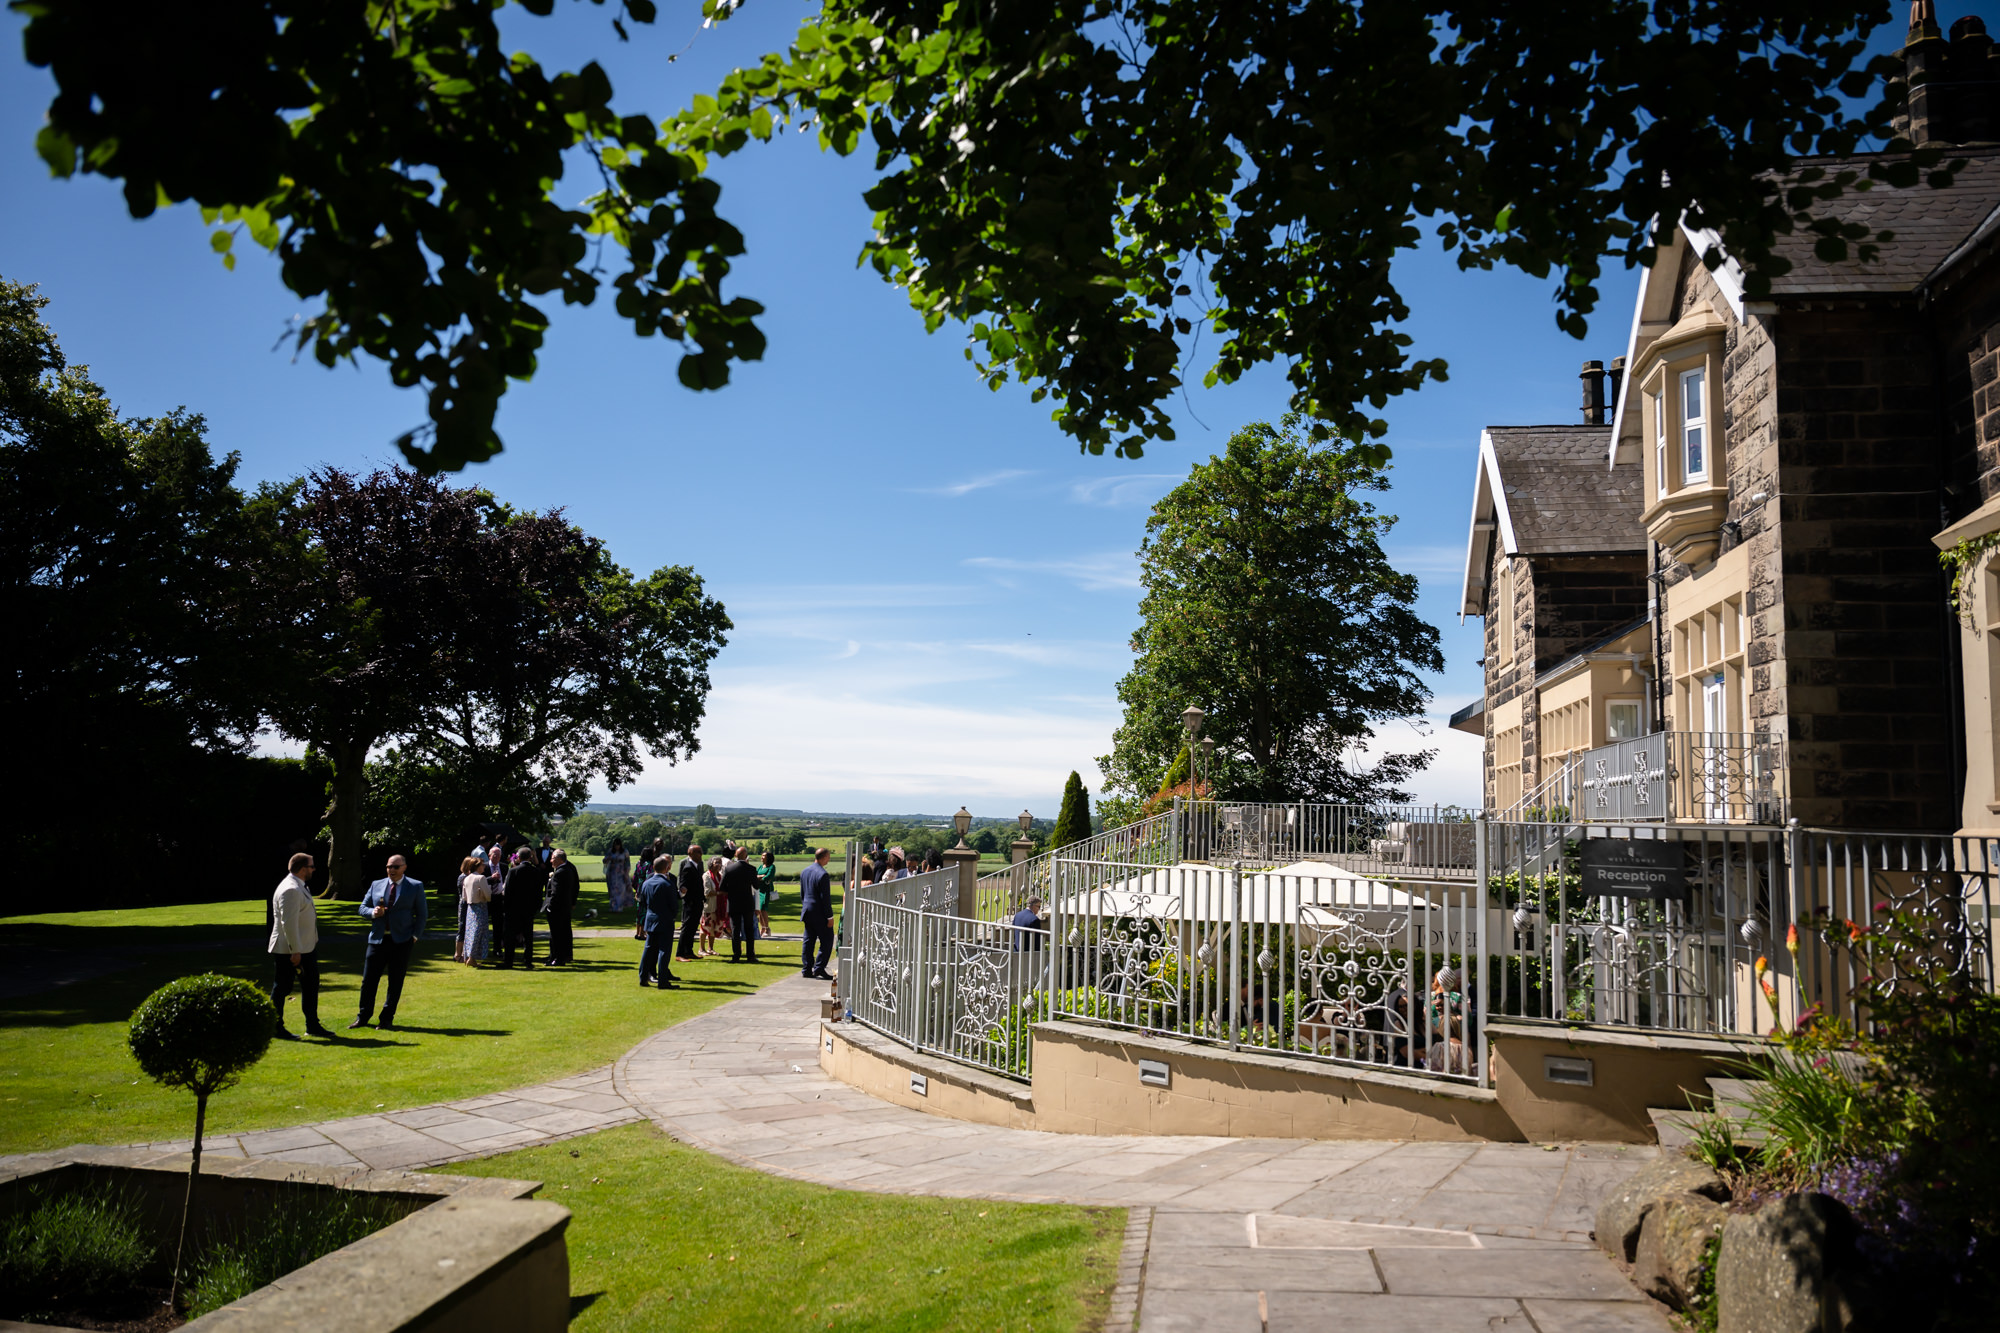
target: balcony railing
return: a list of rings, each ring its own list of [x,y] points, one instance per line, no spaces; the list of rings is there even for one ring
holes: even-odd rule
[[[1783,741],[1761,733],[1666,732],[1624,740],[1565,757],[1528,799],[1493,816],[1503,820],[1551,819],[1776,824],[1788,818]]]

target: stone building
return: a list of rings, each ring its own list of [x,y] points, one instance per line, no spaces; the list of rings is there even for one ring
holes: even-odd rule
[[[1666,755],[1681,818],[1769,819],[1785,812],[1812,827],[1939,830],[2000,828],[2000,743],[1992,715],[2000,674],[2000,348],[2000,167],[1998,54],[1978,18],[1958,20],[1947,40],[1919,2],[1905,57],[1928,77],[1912,97],[1906,128],[1915,144],[1947,144],[1962,163],[1950,188],[1872,186],[1836,201],[1841,217],[1893,234],[1870,263],[1816,259],[1809,237],[1791,237],[1781,252],[1792,264],[1764,300],[1746,300],[1741,274],[1712,235],[1662,229],[1658,262],[1644,274],[1626,357],[1615,363],[1606,425],[1489,429],[1482,440],[1462,609],[1487,620],[1486,699],[1453,723],[1486,735],[1487,803],[1501,811],[1527,797],[1581,799],[1578,775],[1564,760],[1584,738],[1601,747],[1621,732],[1637,692],[1653,765]],[[1967,554],[1965,617],[1953,611],[1940,549]],[[1618,597],[1570,594],[1581,560],[1597,578],[1623,580]],[[1805,164],[1863,168],[1885,156]],[[1594,416],[1586,364],[1586,423]],[[1748,800],[1753,783],[1775,802]]]
[[[1506,810],[1537,803],[1538,774],[1554,771],[1563,756],[1648,730],[1639,675],[1644,655],[1631,641],[1646,624],[1646,540],[1638,522],[1643,500],[1636,466],[1604,467],[1601,394],[1586,410],[1596,424],[1492,427],[1482,434],[1466,575],[1465,610],[1485,617],[1485,699],[1454,717],[1452,726],[1487,737],[1485,801],[1489,809]],[[1586,366],[1586,400],[1604,378],[1600,364]]]

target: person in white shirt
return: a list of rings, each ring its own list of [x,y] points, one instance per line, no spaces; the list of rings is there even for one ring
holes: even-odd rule
[[[317,1011],[319,980],[316,952],[318,937],[315,908],[308,882],[314,871],[314,859],[310,853],[297,853],[289,861],[289,873],[273,893],[273,926],[267,950],[275,957],[276,976],[272,996],[278,1015],[277,1037],[296,1041],[296,1036],[283,1025],[284,1003],[296,984],[300,994],[300,1006],[307,1034],[329,1038],[334,1035],[320,1024]]]

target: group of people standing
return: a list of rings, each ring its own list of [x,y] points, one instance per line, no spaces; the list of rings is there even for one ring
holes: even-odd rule
[[[638,887],[635,899],[639,914],[636,935],[647,943],[640,962],[639,985],[666,988],[678,985],[668,960],[691,961],[716,955],[716,943],[726,936],[731,944],[730,962],[757,963],[756,943],[772,937],[767,913],[775,897],[775,857],[766,851],[753,866],[748,849],[729,842],[723,855],[704,860],[704,847],[693,843],[677,864],[655,844],[649,874]],[[824,867],[831,852],[821,848],[801,876],[805,947],[801,973],[826,978],[832,938],[830,879]],[[825,943],[815,962],[814,948],[823,935]]]
[[[714,956],[722,938],[730,941],[730,961],[756,963],[756,942],[773,938],[768,915],[776,897],[775,856],[767,851],[753,864],[749,850],[729,841],[722,855],[704,861],[701,845],[691,845],[677,867],[656,841],[645,864],[648,874],[634,891],[629,857],[620,841],[606,858],[607,888],[639,911],[637,935],[646,941],[638,977],[642,986],[675,986],[668,958],[687,961]],[[563,849],[523,844],[509,856],[503,840],[482,844],[462,859],[458,880],[454,961],[477,968],[498,954],[498,967],[534,967],[535,919],[546,917],[550,937],[544,967],[574,963],[573,916],[581,878]],[[377,1027],[393,1030],[413,947],[429,923],[425,885],[408,875],[405,857],[391,855],[383,878],[368,886],[358,912],[369,924],[356,1019],[350,1029],[371,1025],[384,980],[388,984]],[[287,874],[274,892],[268,950],[275,960],[273,995],[280,1039],[297,1039],[284,1024],[285,1003],[296,990],[308,1035],[333,1037],[319,1021],[318,927],[311,881],[315,856],[302,852],[290,857]],[[834,936],[829,850],[820,848],[802,874],[803,975],[827,979]]]
[[[497,840],[489,847],[475,846],[462,862],[458,879],[459,926],[454,956],[458,962],[477,967],[497,952],[500,967],[511,968],[518,949],[523,967],[532,970],[536,917],[547,917],[549,940],[544,966],[568,966],[574,962],[573,912],[581,890],[581,877],[562,849],[550,847],[544,838],[541,850],[523,844],[509,858],[503,841]]]
[[[407,862],[398,854],[388,857],[385,877],[370,885],[358,908],[368,926],[357,1016],[348,1029],[367,1027],[374,1018],[377,998],[385,978],[388,990],[378,1025],[382,1030],[393,1030],[414,941],[423,934],[429,920],[425,885],[407,874]],[[299,852],[289,859],[288,873],[272,894],[272,928],[267,948],[276,961],[273,1001],[278,1013],[277,1037],[293,1041],[297,1037],[283,1024],[284,1004],[296,986],[307,1034],[320,1037],[334,1036],[318,1020],[319,981],[317,916],[309,882],[316,864],[313,855]]]

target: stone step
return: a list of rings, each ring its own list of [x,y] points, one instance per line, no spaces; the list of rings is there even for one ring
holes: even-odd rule
[[[1654,1128],[1659,1146],[1666,1149],[1683,1148],[1693,1139],[1687,1126],[1696,1113],[1688,1111],[1677,1111],[1664,1108],[1652,1107],[1646,1110]]]
[[[1748,1106],[1754,1099],[1761,1080],[1720,1077],[1712,1077],[1706,1080],[1710,1091],[1713,1107],[1733,1120],[1743,1120],[1748,1118]]]

